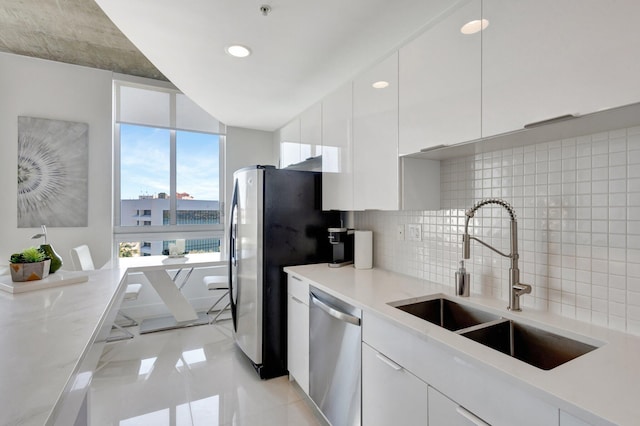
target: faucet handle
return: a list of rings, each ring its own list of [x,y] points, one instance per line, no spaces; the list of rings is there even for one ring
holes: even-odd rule
[[[518,296],[531,293],[532,289],[532,286],[527,284],[521,283],[517,283],[513,285],[513,286],[516,296]]]
[[[521,311],[520,304],[520,295],[531,293],[532,289],[531,285],[526,284],[517,282],[511,286],[510,293],[511,293],[510,298],[510,303],[508,309],[512,311],[519,312]]]

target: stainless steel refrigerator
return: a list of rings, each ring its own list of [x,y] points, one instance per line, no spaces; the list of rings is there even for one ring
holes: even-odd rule
[[[251,166],[234,172],[234,189],[230,211],[229,230],[229,279],[232,317],[235,341],[241,350],[246,354],[261,378],[266,379],[287,374],[287,282],[283,267],[293,265],[328,262],[332,256],[326,228],[339,225],[339,211],[323,212],[321,206],[322,193],[321,184],[321,173],[279,169],[269,166]]]

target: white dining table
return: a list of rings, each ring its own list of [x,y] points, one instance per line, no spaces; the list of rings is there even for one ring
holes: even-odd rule
[[[125,269],[129,274],[138,272],[143,273],[168,309],[172,315],[145,319],[140,324],[140,334],[205,324],[209,323],[209,316],[204,312],[197,312],[182,293],[181,289],[194,268],[202,268],[216,266],[224,266],[227,262],[221,258],[220,253],[197,253],[195,254],[187,254],[182,257],[158,256],[147,256],[124,258],[117,259],[119,269]],[[177,273],[172,277],[168,272],[172,270],[184,270],[184,275]],[[184,280],[178,284],[177,279],[180,274]]]

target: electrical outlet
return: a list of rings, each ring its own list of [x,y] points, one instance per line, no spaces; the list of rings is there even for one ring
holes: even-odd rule
[[[422,240],[421,236],[421,225],[419,224],[408,224],[407,227],[408,238],[406,238],[410,241],[420,241]]]
[[[400,240],[404,240],[405,238],[405,227],[403,224],[399,224],[398,226],[397,224],[397,239]]]

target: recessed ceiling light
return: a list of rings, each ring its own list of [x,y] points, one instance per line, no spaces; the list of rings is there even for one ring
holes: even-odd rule
[[[465,24],[461,28],[461,33],[467,35],[474,34],[483,30],[487,28],[490,22],[486,19],[482,19],[480,20],[473,20]]]
[[[382,80],[381,81],[377,81],[372,84],[372,87],[377,89],[381,89],[385,88],[389,86],[389,82]]]
[[[235,57],[242,58],[249,56],[251,53],[250,49],[242,45],[231,45],[226,48],[226,52],[230,55]]]

